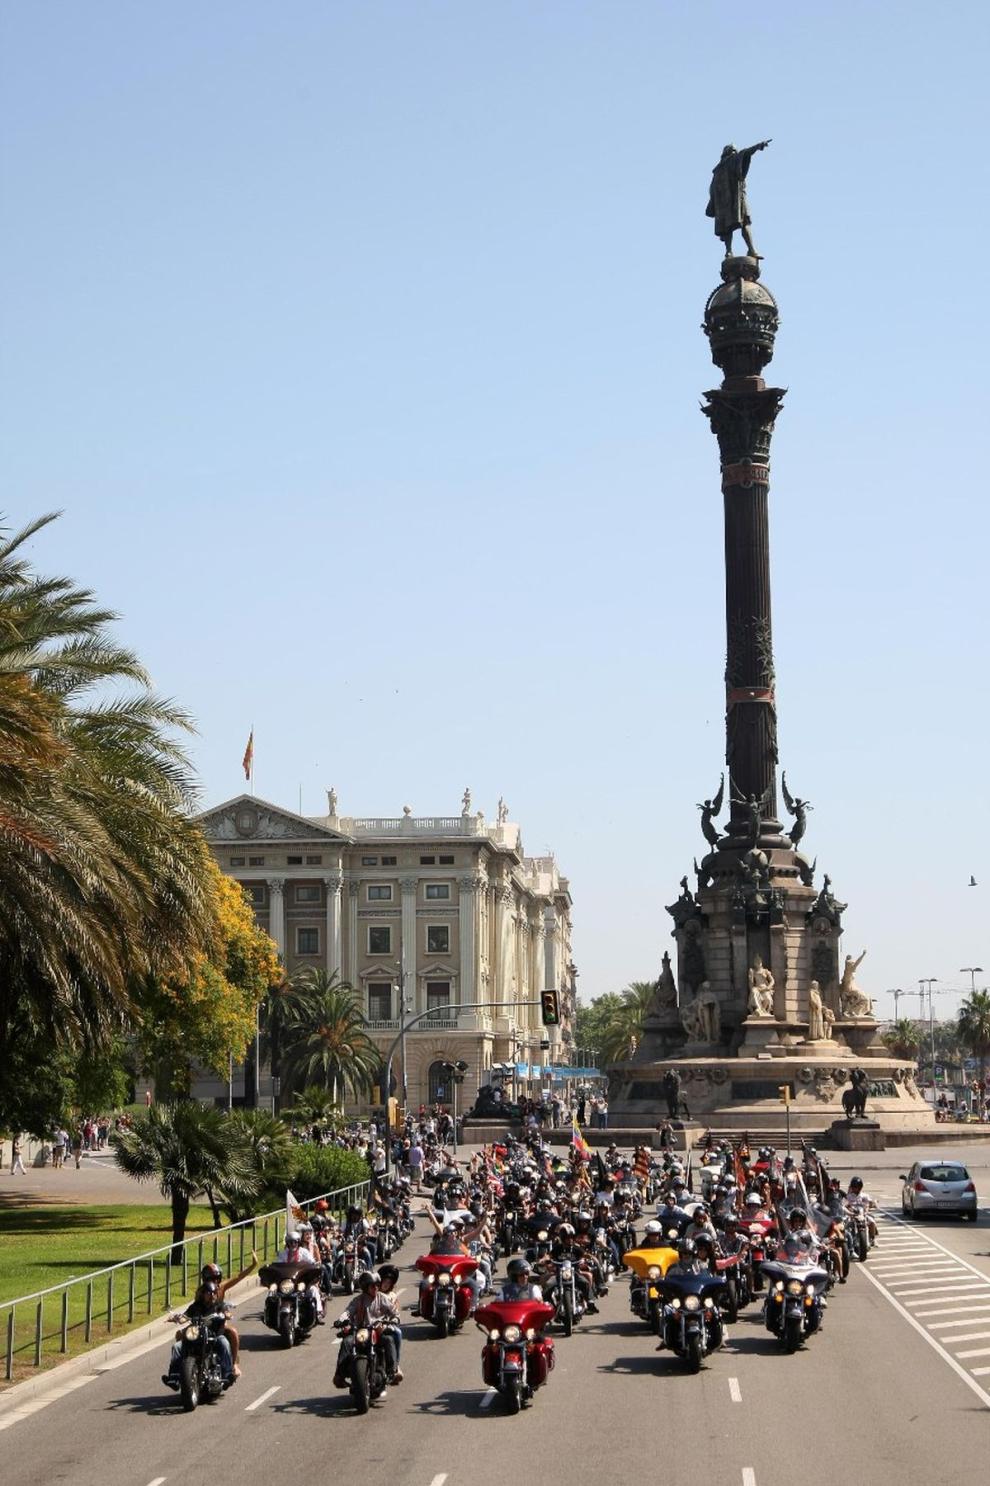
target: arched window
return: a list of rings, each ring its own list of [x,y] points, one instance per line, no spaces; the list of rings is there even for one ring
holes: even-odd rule
[[[428,1077],[429,1092],[428,1097],[429,1104],[449,1104],[451,1100],[451,1083],[449,1066],[440,1061],[435,1061],[430,1065]]]

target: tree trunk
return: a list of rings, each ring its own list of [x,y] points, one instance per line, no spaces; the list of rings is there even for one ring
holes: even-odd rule
[[[214,1228],[218,1229],[223,1226],[221,1210],[211,1188],[207,1185],[205,1192],[212,1212]]]
[[[174,1191],[171,1196],[172,1230],[172,1249],[170,1259],[170,1263],[181,1265],[182,1261],[182,1242],[184,1238],[190,1203],[188,1196]]]

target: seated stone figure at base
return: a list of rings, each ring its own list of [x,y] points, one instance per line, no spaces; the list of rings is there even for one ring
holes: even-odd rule
[[[763,965],[761,957],[757,954],[748,973],[749,995],[747,1006],[749,1014],[758,1017],[772,1017],[774,1013],[774,998],[775,980],[770,970]]]

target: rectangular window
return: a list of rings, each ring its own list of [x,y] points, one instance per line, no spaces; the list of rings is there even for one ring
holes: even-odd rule
[[[286,859],[288,865],[301,865],[303,861],[302,855],[288,855]]]
[[[397,863],[397,858],[394,856],[381,856],[381,866],[395,866]]]
[[[389,1021],[392,1016],[392,987],[390,983],[380,984],[370,983],[368,987],[368,1014],[369,1020],[378,1021]]]
[[[420,865],[435,865],[435,856],[420,856]]]
[[[320,900],[320,888],[319,884],[299,883],[295,887],[295,901],[298,903],[318,903]]]
[[[362,856],[361,861],[361,866],[372,866],[378,864],[378,858],[374,856]]]
[[[319,951],[319,930],[315,928],[298,927],[297,932],[297,954],[302,955],[317,955]]]
[[[449,900],[450,894],[450,889],[449,884],[443,883],[427,883],[425,886],[425,898],[428,900]]]
[[[437,1011],[449,1009],[450,1003],[450,981],[433,981],[427,983],[427,1009],[431,1011]]]
[[[449,954],[449,943],[450,931],[447,925],[427,926],[427,954]]]
[[[369,901],[383,901],[387,902],[392,900],[392,886],[387,884],[369,884],[367,891],[367,897]]]
[[[241,884],[250,902],[255,906],[263,906],[266,901],[266,889],[264,884],[260,883],[249,883],[247,884]]]
[[[260,866],[264,865],[264,856],[250,856],[248,859],[248,865],[254,867]]]
[[[369,926],[368,933],[368,953],[372,955],[391,954],[391,928],[387,926]]]
[[[232,856],[230,859],[230,867],[243,867],[245,864],[245,856]]]
[[[322,854],[317,854],[315,855],[306,855],[306,865],[322,865]]]
[[[440,855],[438,858],[438,864],[443,865],[453,865],[455,861],[455,857],[452,855]]]

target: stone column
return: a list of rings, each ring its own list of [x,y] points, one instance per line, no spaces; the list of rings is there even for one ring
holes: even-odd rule
[[[347,882],[348,898],[348,913],[347,936],[348,949],[346,969],[346,977],[352,986],[359,987],[358,972],[359,968],[358,945],[358,899],[360,884],[356,879]]]
[[[343,973],[341,934],[341,892],[343,880],[340,872],[324,876],[326,899],[325,955],[327,972],[331,975]]]
[[[466,876],[459,879],[459,961],[460,965],[459,984],[459,1000],[461,1004],[478,1000],[476,932],[477,893],[478,883],[474,877]]]
[[[269,932],[285,962],[286,956],[286,941],[284,896],[285,878],[269,878],[267,882],[270,906],[269,913]]]
[[[402,990],[410,1004],[411,1014],[421,1009],[418,1005],[418,990],[416,974],[418,956],[416,934],[417,878],[403,878],[400,883],[401,891],[401,946],[400,959],[402,975]]]

